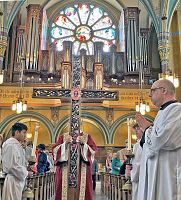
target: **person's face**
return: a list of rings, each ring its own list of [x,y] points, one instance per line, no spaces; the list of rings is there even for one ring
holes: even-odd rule
[[[163,101],[164,90],[165,88],[161,86],[161,85],[156,82],[152,85],[152,86],[150,90],[150,94],[149,95],[151,98],[152,103],[156,106],[159,107],[162,105]]]
[[[137,139],[141,139],[142,135],[142,131],[141,131],[140,127],[136,127],[134,128]]]
[[[17,129],[16,134],[16,139],[21,142],[24,142],[26,138],[26,133],[27,131],[26,130],[18,131]]]

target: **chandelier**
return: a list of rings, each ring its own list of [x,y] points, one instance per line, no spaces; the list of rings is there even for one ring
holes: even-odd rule
[[[141,59],[139,62],[139,93],[140,99],[139,97],[139,102],[136,102],[136,108],[135,106],[136,112],[140,112],[143,115],[147,114],[146,113],[146,112],[150,112],[150,108],[149,103],[145,101],[143,93],[144,76],[143,69],[143,65]]]
[[[27,111],[27,101],[23,101],[22,88],[23,90],[23,66],[22,61],[26,60],[23,58],[21,60],[21,67],[20,82],[20,88],[19,95],[17,99],[18,100],[14,100],[12,106],[12,111],[16,111],[17,114],[19,114],[23,112],[23,111]]]
[[[169,59],[168,57],[170,50],[168,43],[169,43],[169,32],[167,30],[167,18],[165,13],[162,18],[162,30],[159,34],[159,39],[158,46],[161,62],[163,73],[160,73],[159,76],[159,80],[166,79],[170,81],[174,84],[175,88],[178,88],[179,86],[179,80],[175,73],[170,69],[169,68]]]

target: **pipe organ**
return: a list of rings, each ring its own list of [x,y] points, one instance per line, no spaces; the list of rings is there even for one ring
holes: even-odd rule
[[[140,49],[141,53],[140,51],[140,56],[143,66],[144,71],[147,75],[148,74],[150,73],[149,64],[149,44],[148,46],[149,38],[149,29],[147,28],[141,28],[140,31],[140,37],[141,35],[140,40],[141,40],[140,43],[141,47]]]
[[[38,70],[39,58],[40,43],[41,27],[40,19],[41,13],[41,9],[40,5],[39,5],[33,4],[35,5],[29,5],[27,8],[27,13],[26,32],[26,69],[33,70]]]
[[[87,54],[87,49],[80,49],[79,55],[81,56],[82,74],[81,84],[82,88],[93,89],[103,89],[104,84],[109,85],[115,84],[122,85],[132,83],[131,81],[134,77],[134,83],[138,83],[139,67],[139,61],[141,60],[143,64],[143,68],[146,73],[147,79],[149,79],[150,73],[149,53],[148,49],[149,43],[149,29],[144,28],[140,29],[140,35],[139,32],[139,9],[135,7],[131,7],[124,10],[125,36],[125,52],[117,52],[117,43],[113,44],[108,52],[104,52],[103,43],[102,41],[94,42],[93,49],[94,55]],[[11,66],[11,68],[12,74],[9,79],[15,82],[19,81],[17,77],[18,66],[20,65],[20,61],[23,57],[25,60],[23,66],[25,70],[24,77],[25,82],[30,83],[60,83],[62,88],[66,89],[71,88],[71,77],[73,46],[73,41],[63,41],[63,50],[59,51],[56,47],[56,44],[47,37],[43,50],[41,47],[41,32],[45,30],[42,29],[43,17],[42,10],[40,5],[35,4],[27,6],[27,18],[25,26],[23,26],[19,23],[15,23],[17,32],[15,39],[15,45],[8,51],[9,55],[5,58],[11,60],[5,63],[14,63],[13,69]]]
[[[140,48],[139,41],[139,12],[138,8],[134,8],[134,7],[132,8],[126,8],[124,11],[125,17],[124,15],[125,23],[125,31],[126,49],[126,58],[127,62],[126,71],[129,73],[139,72],[139,52]]]
[[[24,67],[22,68],[25,69],[25,65],[24,61],[22,64],[22,59],[25,58],[25,44],[26,46],[25,41],[25,27],[20,27],[18,30],[17,35],[16,50],[16,61],[15,59],[16,67],[14,70],[15,71],[19,71],[20,69],[20,67]]]

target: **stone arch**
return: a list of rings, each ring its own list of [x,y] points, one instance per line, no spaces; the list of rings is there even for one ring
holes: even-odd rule
[[[133,113],[129,113],[125,115],[122,116],[115,121],[112,126],[110,132],[110,143],[114,143],[113,142],[114,135],[116,130],[120,124],[127,120],[127,118],[135,118],[135,112]],[[150,121],[154,121],[154,118],[148,115],[145,115],[145,118]]]
[[[34,112],[24,112],[26,113],[22,113],[17,115],[18,114],[13,114],[5,118],[0,124],[0,132],[4,132],[3,131],[8,124],[17,119],[17,120],[21,119],[25,117],[32,117],[38,120],[44,124],[48,130],[50,135],[51,143],[52,141],[54,128],[52,124],[49,119],[42,115],[42,114]]]
[[[109,129],[104,121],[98,116],[94,114],[86,112],[87,113],[83,113],[82,112],[81,117],[85,119],[89,119],[95,122],[96,122],[103,134],[103,136],[105,144],[107,144],[109,140]],[[64,117],[58,124],[57,124],[54,135],[54,141],[56,141],[56,139],[59,133],[62,131],[69,120],[69,116]]]

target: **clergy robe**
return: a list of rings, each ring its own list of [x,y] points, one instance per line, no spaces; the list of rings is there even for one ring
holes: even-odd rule
[[[142,151],[142,147],[140,145],[140,141],[139,139],[133,147],[133,152],[134,156],[131,161],[132,167],[131,173],[132,189],[132,200],[137,200],[138,190],[139,176],[140,170],[140,166]]]
[[[28,175],[28,172],[26,166],[25,152],[23,148],[19,142],[14,138],[10,138],[4,142],[2,148],[2,158],[3,170],[6,174],[6,177],[4,183],[3,189],[2,200],[21,200],[22,196],[22,194],[25,184],[25,180]]]
[[[139,183],[138,194],[138,200],[181,200],[181,103],[173,103],[169,105],[163,110],[160,110],[157,115],[154,121],[154,125],[148,128],[145,132],[145,142],[143,146],[142,157],[140,169]]]
[[[83,134],[85,143],[81,145],[80,144],[81,156],[84,161],[80,161],[79,172],[78,184],[79,194],[79,199],[76,200],[93,200],[92,176],[92,163],[93,157],[97,148],[95,144],[90,135],[85,134],[81,133],[82,136]],[[53,154],[55,162],[56,168],[56,174],[55,183],[56,187],[55,192],[55,200],[68,200],[67,197],[67,190],[68,190],[67,186],[68,182],[67,183],[68,167],[68,149],[66,144],[65,141],[66,134],[60,136],[57,142],[53,147]]]

